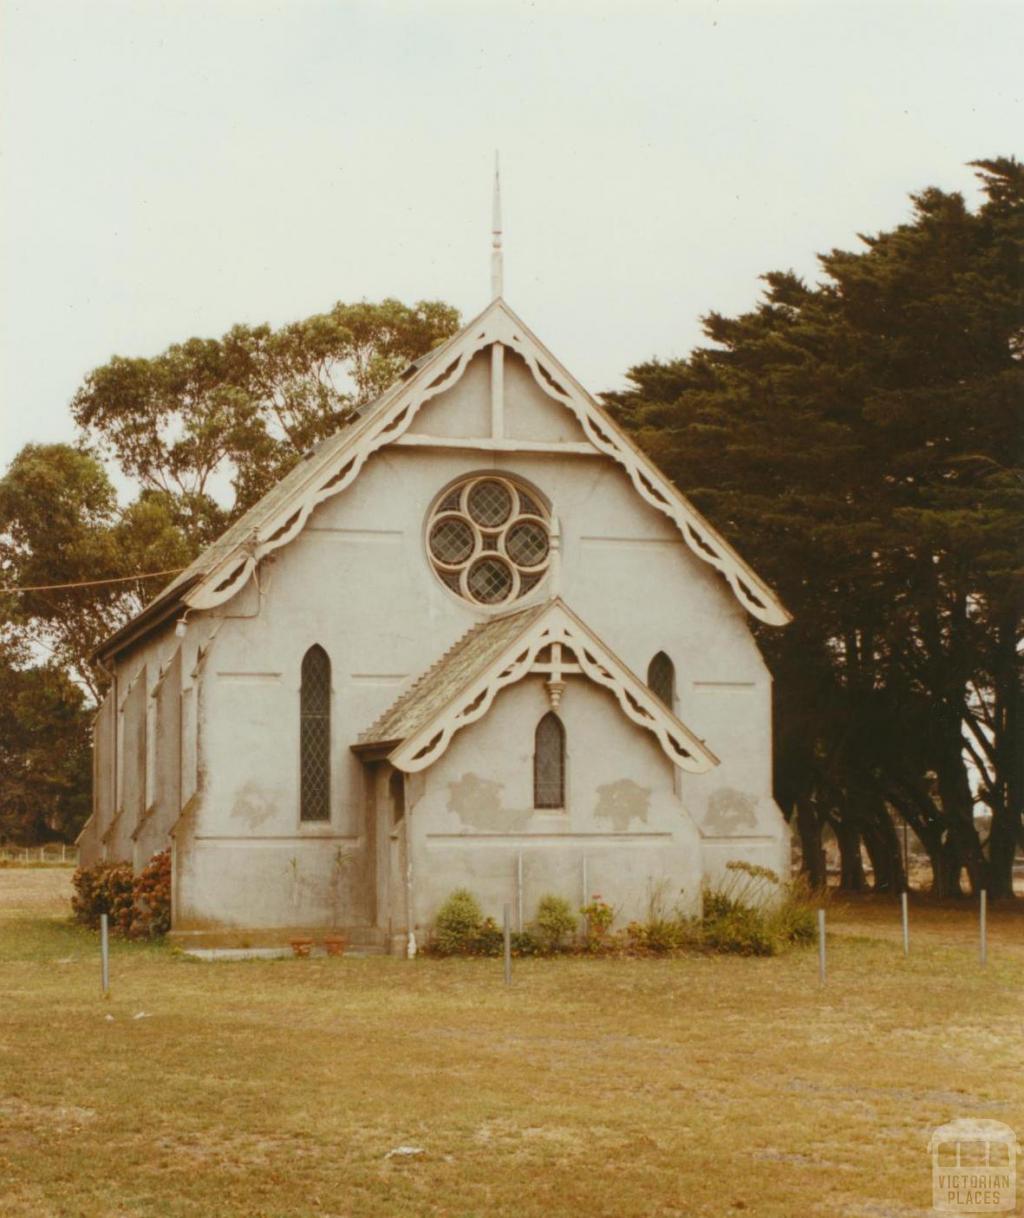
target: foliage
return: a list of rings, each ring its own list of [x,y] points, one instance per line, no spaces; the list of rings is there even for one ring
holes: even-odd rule
[[[153,856],[134,882],[133,895],[135,913],[132,928],[133,935],[143,937],[162,937],[169,932],[171,924],[171,853],[168,848]]]
[[[773,870],[741,860],[727,861],[724,876],[715,884],[705,884],[703,908],[705,918],[724,916],[738,910],[771,904],[776,898],[781,879]]]
[[[24,650],[0,644],[0,843],[7,838],[25,846],[55,839],[73,841],[90,811],[91,764],[90,718],[82,691],[56,664],[26,665]]]
[[[83,433],[83,445],[29,444],[16,456],[0,482],[0,586],[38,590],[0,597],[0,664],[5,646],[23,653],[16,668],[29,668],[24,656],[47,652],[54,674],[3,679],[28,684],[78,684],[98,703],[109,678],[95,660],[96,648],[169,582],[170,574],[138,579],[139,573],[180,571],[310,448],[344,424],[413,361],[456,332],[459,313],[444,303],[427,301],[411,306],[387,300],[336,305],[329,312],[274,330],[267,326],[237,326],[220,339],[189,339],[150,359],[114,358],[88,375],[72,401],[72,412]],[[70,836],[84,820],[79,770],[54,778],[54,771],[80,767],[80,723],[55,712],[40,731],[41,746],[52,747],[47,764],[28,767],[18,731],[0,723],[0,747],[17,758],[7,783],[16,793],[0,789],[0,831],[31,841],[48,825]],[[122,506],[100,458],[112,458],[139,494]],[[55,799],[62,783],[68,794]]]
[[[438,301],[424,301],[410,307],[388,298],[381,302],[338,303],[329,311],[273,330],[269,325],[237,325],[220,339],[191,338],[152,358],[115,357],[89,374],[72,401],[72,413],[84,432],[144,488],[173,495],[200,513],[216,514],[211,491],[216,480],[230,480],[234,494],[233,516],[257,500],[305,451],[351,420],[354,412],[381,393],[408,364],[453,334],[459,326],[458,311]]]
[[[488,957],[497,957],[502,955],[504,950],[504,929],[491,917],[486,917],[464,954]],[[510,949],[513,957],[527,957],[541,954],[545,949],[540,940],[529,930],[510,932]]]
[[[460,954],[494,957],[501,955],[503,951],[504,940],[502,927],[498,925],[495,919],[489,916],[483,920],[474,934],[465,941],[465,945]]]
[[[677,916],[649,918],[643,922],[633,921],[626,926],[624,933],[624,950],[635,955],[661,955],[699,947],[701,943],[699,929],[693,920]]]
[[[441,955],[471,954],[484,922],[482,911],[476,897],[465,888],[459,888],[450,894],[439,910],[435,919],[433,944],[436,951]]]
[[[817,911],[826,901],[827,893],[812,889],[805,877],[801,876],[792,880],[784,887],[781,899],[772,911],[772,924],[783,942],[798,945],[809,944],[815,940],[817,933]]]
[[[844,887],[862,887],[861,849],[868,849],[878,887],[897,888],[903,880],[893,809],[907,821],[931,856],[936,894],[957,893],[964,866],[973,884],[1007,896],[1024,813],[1024,688],[1021,659],[1024,385],[1024,165],[1005,157],[975,163],[986,198],[972,213],[960,195],[929,188],[913,197],[913,219],[891,231],[864,237],[861,251],[834,250],[820,258],[824,281],[811,287],[789,272],[768,273],[763,302],[737,318],[710,313],[703,322],[710,343],[683,360],[645,363],[629,371],[630,389],[606,396],[619,420],[780,593],[796,618],[788,629],[758,631],[776,687],[777,797],[788,814],[795,814],[810,876],[821,884],[821,830],[831,826],[842,849]],[[973,821],[976,801],[988,805],[994,818],[991,838],[983,845]]]
[[[188,537],[189,522],[171,496],[148,491],[122,510],[110,479],[94,454],[65,444],[29,445],[16,456],[0,484],[0,582],[8,587],[44,589],[0,598],[0,633],[21,650],[40,646],[53,657],[51,662],[98,699],[107,679],[92,657],[99,644],[152,597],[168,577],[122,580],[139,572],[177,570],[192,559],[197,544]],[[95,580],[122,581],[97,587]],[[52,584],[85,586],[52,588]]]
[[[454,955],[496,957],[502,955],[504,948],[504,929],[491,917],[484,918],[477,898],[465,888],[459,888],[449,896],[439,910],[435,919],[433,938],[427,950],[444,957]],[[529,931],[511,932],[511,948],[513,956],[531,956],[539,954],[542,949],[541,941]]]
[[[777,955],[783,944],[773,932],[768,920],[761,909],[739,907],[717,917],[705,919],[702,928],[702,943],[709,949],[715,952],[744,955],[767,956]]]
[[[701,940],[706,948],[716,952],[765,956],[776,955],[790,946],[806,944],[815,938],[815,900],[819,900],[804,880],[789,884],[782,884],[777,874],[770,869],[742,861],[729,861],[725,875],[716,883],[707,883],[704,889]]]
[[[614,909],[598,894],[594,894],[590,902],[581,907],[580,912],[584,920],[586,943],[588,950],[595,951],[600,950],[606,943],[615,915]]]
[[[127,938],[155,938],[164,936],[170,930],[171,912],[171,858],[169,849],[155,855],[138,876],[134,876],[131,864],[124,862],[103,862],[90,867],[78,867],[73,876],[72,910],[75,920],[92,929],[99,928],[101,914],[108,914],[111,933]]]
[[[538,903],[535,921],[539,940],[547,951],[555,951],[562,945],[567,936],[571,935],[576,931],[577,920],[568,901],[560,896],[548,894],[542,897]]]
[[[135,916],[134,895],[134,878],[131,864],[123,862],[103,862],[90,867],[78,867],[73,876],[74,894],[72,898],[72,908],[75,919],[91,929],[97,929],[100,924],[100,915],[107,913],[111,933],[128,937],[131,933]]]
[[[666,908],[668,881],[664,880],[653,885],[649,893],[648,912],[645,921],[631,921],[619,935],[623,950],[630,954],[637,955],[667,954],[697,947],[700,942],[699,928],[697,920],[687,915],[677,902],[675,908],[670,910]]]

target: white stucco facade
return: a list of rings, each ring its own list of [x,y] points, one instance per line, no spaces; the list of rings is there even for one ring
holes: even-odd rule
[[[455,342],[477,342],[451,380],[448,349],[418,373],[378,408],[396,410],[424,384],[431,395],[387,431],[352,476],[351,446],[340,445],[331,478],[312,507],[308,489],[300,528],[288,499],[273,527],[255,522],[242,569],[231,556],[201,571],[158,622],[115,640],[107,659],[116,679],[97,720],[94,813],[81,838],[83,859],[128,858],[138,867],[168,842],[173,851],[173,932],[185,942],[254,946],[338,928],[357,942],[404,949],[411,931],[422,942],[442,901],[455,887],[469,887],[496,918],[510,901],[528,923],[539,898],[553,892],[577,903],[598,892],[627,920],[644,915],[652,898],[696,910],[702,879],[736,858],[788,870],[788,831],[771,795],[771,682],[735,587],[764,604],[768,595],[713,533],[701,552],[656,483],[645,497],[649,478],[602,415],[599,436],[618,446],[609,455],[507,340],[487,344],[473,334],[478,318]],[[359,746],[364,733],[475,627],[555,596],[641,684],[654,654],[665,652],[675,669],[675,694],[669,717],[706,745],[710,760],[680,766],[614,691],[577,672],[567,677],[556,709],[565,731],[564,807],[535,808],[532,761],[536,723],[553,707],[548,678],[532,669],[496,694],[484,715],[460,728],[425,768],[402,769],[395,740]],[[441,491],[471,475],[489,472],[514,479],[542,501],[556,527],[558,553],[543,578],[521,601],[492,608],[469,602],[441,582],[427,555],[426,523]],[[316,644],[330,659],[329,817],[315,822],[300,819],[300,688],[303,657]],[[541,370],[564,393],[569,382],[552,359]]]

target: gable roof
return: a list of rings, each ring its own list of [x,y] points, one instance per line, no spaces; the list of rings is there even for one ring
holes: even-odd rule
[[[358,752],[386,752],[390,763],[406,773],[423,770],[443,756],[455,734],[487,713],[499,691],[535,672],[548,670],[551,661],[542,664],[540,655],[555,647],[561,648],[565,672],[587,678],[613,693],[622,711],[639,726],[653,733],[672,764],[689,772],[704,773],[718,763],[716,757],[560,598],[476,624],[375,722],[352,747]]]
[[[295,539],[316,505],[348,488],[371,455],[405,433],[424,404],[458,383],[475,354],[497,342],[521,356],[542,392],[572,412],[594,449],[619,463],[644,501],[674,521],[689,549],[723,576],[742,605],[758,620],[778,626],[792,619],[774,592],[609,416],[599,402],[581,386],[500,297],[452,337],[412,364],[386,392],[360,409],[353,420],[304,456],[297,465],[159,594],[134,620],[107,641],[100,653],[109,656],[132,635],[143,620],[159,620],[161,608],[180,604],[198,610],[214,608],[237,594],[246,585],[261,558]]]
[[[491,618],[472,627],[428,669],[359,738],[357,747],[397,743],[406,740],[432,721],[459,692],[468,680],[486,667],[548,609],[550,602],[543,602],[530,608]]]

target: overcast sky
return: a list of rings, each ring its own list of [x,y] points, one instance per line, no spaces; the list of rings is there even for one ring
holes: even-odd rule
[[[3,353],[1,464],[27,442],[74,438],[67,405],[82,376],[114,354],[149,355],[191,335],[219,335],[237,321],[284,323],[357,298],[444,299],[471,316],[488,302],[490,162],[500,147],[505,201],[507,300],[594,392],[614,387],[634,362],[685,354],[699,339],[702,312],[744,310],[758,298],[760,273],[780,267],[815,276],[815,255],[907,218],[907,192],[932,184],[976,196],[969,159],[1022,153],[1024,3],[717,0],[513,3],[509,0],[291,0],[286,4],[253,0],[2,0]]]

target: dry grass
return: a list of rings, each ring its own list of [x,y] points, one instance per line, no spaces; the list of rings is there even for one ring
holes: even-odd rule
[[[767,960],[697,957],[668,961],[517,961],[514,988],[504,991],[499,961],[351,959],[197,964],[160,947],[118,944],[112,962],[113,996],[100,999],[96,937],[62,922],[67,871],[0,871],[0,1211],[5,1218],[63,1215],[85,1218],[371,1218],[449,1215],[453,1218],[615,1218],[747,1214],[766,1218],[924,1216],[931,1201],[926,1141],[931,1127],[957,1116],[991,1116],[1024,1130],[1022,1038],[1023,917],[994,911],[990,968],[979,970],[970,911],[915,910],[915,952],[906,962],[893,939],[894,904],[835,907],[829,986],[819,991],[813,950]],[[402,1164],[383,1156],[400,1143],[425,1147],[425,1156]]]

